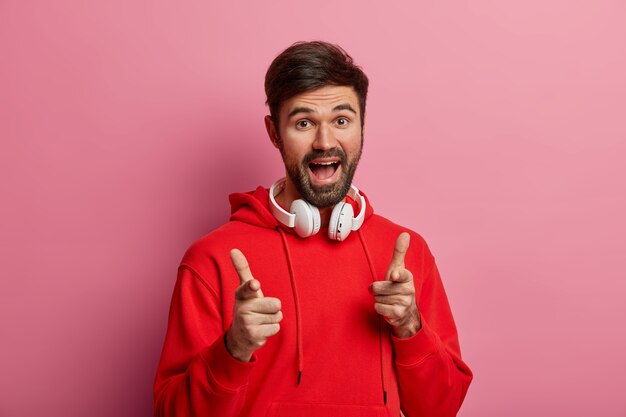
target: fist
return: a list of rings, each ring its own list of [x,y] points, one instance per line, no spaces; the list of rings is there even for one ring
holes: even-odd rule
[[[234,248],[230,253],[231,261],[240,279],[240,284],[234,293],[235,299],[233,321],[226,333],[225,341],[227,350],[238,360],[249,362],[254,352],[265,344],[268,338],[278,333],[280,329],[280,322],[282,318],[281,303],[279,299],[271,297],[265,297],[261,290],[261,283],[253,277],[246,259],[242,252]]]

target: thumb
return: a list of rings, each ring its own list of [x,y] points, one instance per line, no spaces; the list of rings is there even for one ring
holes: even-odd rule
[[[238,298],[245,299],[259,297],[263,297],[263,293],[260,289],[260,282],[253,277],[246,258],[242,252],[238,249],[232,249],[230,252],[231,261],[235,269],[240,280],[240,284],[236,295]]]
[[[408,250],[410,241],[410,235],[406,232],[402,232],[398,237],[395,243],[394,252],[390,263],[388,269],[386,276],[386,280],[390,280],[390,276],[392,271],[398,268],[404,268],[405,264],[404,262],[405,256]]]

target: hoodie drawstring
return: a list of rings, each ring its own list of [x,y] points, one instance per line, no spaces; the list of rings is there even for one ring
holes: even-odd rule
[[[379,354],[380,370],[381,380],[383,395],[383,401],[386,406],[387,402],[387,394],[385,382],[384,371],[384,361],[385,355],[384,355],[383,332],[385,329],[383,321],[381,316],[379,315],[378,319],[379,321]],[[373,282],[378,281],[377,276],[374,264],[364,239],[363,235],[359,229],[357,233],[366,256],[369,266]]]
[[[303,367],[303,353],[302,330],[301,314],[299,300],[291,258],[291,254],[287,242],[286,234],[280,227],[276,227],[280,235],[286,256],[287,263],[290,279],[294,301],[296,317],[297,358],[297,366],[298,368],[297,381],[298,386],[301,382]],[[379,353],[380,373],[383,396],[383,401],[386,406],[387,402],[387,393],[385,381],[384,361],[385,357],[384,352],[383,333],[385,329],[382,317],[379,316]],[[360,230],[357,232],[367,260],[372,278],[372,281],[377,281],[376,271],[370,253]]]
[[[296,313],[296,326],[297,348],[297,364],[298,368],[297,383],[299,385],[301,381],[303,366],[303,354],[302,331],[301,315],[299,301],[293,269],[292,264],[290,251],[287,244],[285,232],[279,227],[275,227],[280,233],[286,256],[288,269],[290,278]]]

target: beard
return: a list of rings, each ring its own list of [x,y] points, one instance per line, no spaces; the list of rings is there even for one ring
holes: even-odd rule
[[[361,154],[362,146],[349,162],[345,152],[338,148],[334,148],[327,151],[314,150],[305,155],[302,161],[290,163],[287,159],[281,145],[280,150],[286,169],[288,175],[296,189],[305,200],[317,207],[325,207],[334,206],[345,198],[349,191]],[[341,161],[341,165],[336,169],[341,169],[341,174],[339,178],[335,183],[319,186],[311,184],[309,173],[309,163],[318,158],[328,158],[331,157],[338,157]]]

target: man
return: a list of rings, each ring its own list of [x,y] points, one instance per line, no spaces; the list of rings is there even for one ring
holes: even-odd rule
[[[288,176],[268,189],[261,187],[252,192],[230,195],[232,214],[229,222],[193,244],[182,259],[172,300],[167,333],[155,383],[155,416],[399,416],[452,416],[457,413],[473,375],[462,361],[455,326],[434,260],[422,237],[375,214],[368,200],[351,183],[361,154],[368,79],[341,48],[323,42],[295,43],[274,60],[266,75],[265,89],[271,114],[264,119],[269,137],[282,156]]]

